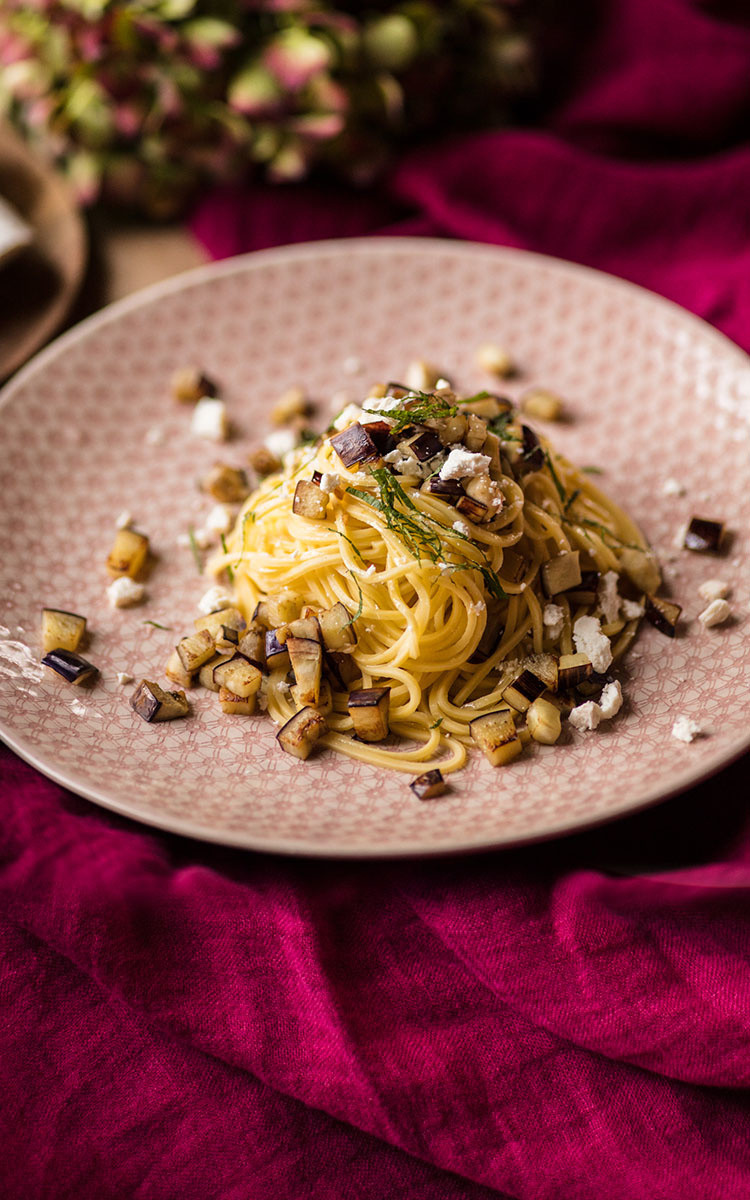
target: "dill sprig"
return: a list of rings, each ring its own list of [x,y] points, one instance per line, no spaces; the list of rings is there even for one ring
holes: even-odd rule
[[[149,625],[161,630],[167,631],[171,631],[173,627],[168,627],[161,624],[155,621],[151,620],[144,620],[141,624]]]
[[[231,565],[227,564],[226,568],[227,575],[229,582],[233,584],[234,580],[234,571]],[[228,556],[228,550],[225,536],[223,532],[220,535],[221,544],[224,554]]]
[[[514,422],[515,418],[514,414],[510,413],[503,413],[498,416],[490,419],[487,423],[489,431],[498,436],[501,441],[514,442],[521,442],[521,437],[508,431],[508,426]]]
[[[333,530],[349,544],[351,548],[363,564],[365,561],[360,551],[353,541],[345,534],[338,530]]]
[[[433,730],[438,728],[442,725],[444,718],[440,716],[433,724],[429,726],[429,730]]]
[[[346,569],[351,576],[357,588],[359,596],[359,605],[357,611],[344,626],[345,628],[354,623],[361,616],[363,609],[363,595],[361,587],[357,578],[350,568]]]
[[[386,520],[387,527],[400,535],[409,550],[421,561],[422,553],[426,553],[434,562],[441,556],[442,546],[439,535],[431,530],[424,524],[414,503],[392,474],[385,468],[372,468],[371,474],[378,488],[378,496],[350,486],[347,491],[382,514]],[[417,513],[416,517],[410,516],[411,512]],[[401,511],[399,505],[408,511]]]
[[[577,488],[570,494],[564,506],[564,511],[566,514],[573,504],[581,494],[581,489]]]
[[[196,565],[199,575],[203,573],[203,562],[197,542],[194,527],[191,525],[188,529],[188,536],[190,546]]]
[[[604,470],[597,466],[591,465],[587,465],[580,468],[583,473],[590,475],[604,475]]]
[[[581,524],[592,528],[596,530],[607,545],[607,538],[623,547],[642,551],[643,547],[628,542],[621,538],[606,526],[600,522],[587,518],[582,518],[580,522],[575,522],[563,517],[563,521],[568,524]]]
[[[455,416],[459,406],[450,404],[442,397],[435,394],[413,390],[400,400],[398,405],[384,410],[378,409],[364,408],[363,411],[377,415],[393,422],[393,431],[397,432],[412,424],[424,424],[429,420],[442,419]]]
[[[559,478],[549,451],[545,451],[545,455],[548,466],[560,500],[564,507],[567,507],[567,503],[568,499],[567,494]]]

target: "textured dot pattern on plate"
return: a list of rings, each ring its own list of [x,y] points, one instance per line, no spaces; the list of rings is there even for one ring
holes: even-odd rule
[[[43,770],[101,803],[168,828],[235,844],[310,853],[371,854],[428,853],[530,840],[593,823],[651,802],[714,770],[748,743],[750,674],[747,615],[750,604],[750,368],[744,355],[707,326],[650,294],[593,272],[520,252],[444,243],[378,239],[274,251],[200,269],[93,318],[44,353],[6,389],[3,414],[0,616],[0,729],[8,741]],[[190,626],[206,584],[179,538],[191,524],[200,526],[212,504],[194,485],[218,457],[241,464],[253,439],[271,430],[268,408],[284,388],[301,382],[327,406],[334,391],[359,397],[343,364],[353,355],[363,363],[362,382],[396,377],[415,356],[430,360],[468,389],[492,385],[476,368],[475,350],[484,341],[503,342],[523,368],[512,395],[536,384],[563,394],[571,422],[550,427],[556,444],[577,462],[606,468],[600,483],[639,521],[658,550],[671,552],[675,531],[693,511],[723,520],[735,538],[719,561],[685,552],[665,568],[675,597],[685,605],[684,633],[673,641],[644,628],[625,672],[623,713],[594,734],[574,735],[558,747],[538,747],[508,768],[494,770],[477,754],[440,801],[419,803],[402,775],[378,772],[330,753],[299,763],[280,753],[268,718],[226,718],[211,694],[192,691],[193,718],[149,728],[133,714],[117,672],[159,679],[172,645]],[[92,637],[85,653],[103,673],[93,690],[73,689],[37,666],[39,609],[43,603],[87,614]],[[145,605],[114,611],[107,603],[105,562],[118,514],[127,507],[156,554]],[[235,436],[222,450],[190,435],[190,411],[168,397],[173,369],[194,360],[221,381]],[[732,623],[706,631],[697,622],[700,582],[717,572],[731,584]],[[709,735],[685,747],[669,735],[676,712],[695,716]],[[664,496],[662,484],[670,476],[685,484],[685,496]],[[173,633],[143,624],[146,619],[173,627]]]

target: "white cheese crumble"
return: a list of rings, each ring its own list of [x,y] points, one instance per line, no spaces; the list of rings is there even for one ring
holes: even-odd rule
[[[597,598],[599,608],[603,615],[605,624],[610,624],[618,619],[620,608],[620,597],[618,591],[618,574],[613,571],[608,571],[600,579]]]
[[[702,735],[703,731],[699,724],[690,718],[685,716],[679,716],[675,721],[672,727],[671,734],[674,739],[690,744],[694,739]]]
[[[600,710],[602,719],[607,720],[612,718],[620,711],[623,702],[623,698],[621,686],[619,680],[615,680],[606,684],[602,692],[598,703]]]
[[[288,429],[282,429],[271,433],[265,438],[264,443],[269,452],[280,459],[295,448],[297,438],[294,432]]]
[[[364,408],[376,410],[377,413],[382,414],[399,408],[403,401],[398,398],[391,396],[379,397],[371,396],[366,398],[363,404]]]
[[[455,520],[452,525],[452,529],[467,537],[471,536],[471,530],[467,523],[461,520]]]
[[[489,456],[468,451],[462,447],[452,449],[439,472],[439,477],[444,480],[468,478],[488,473],[491,460]]]
[[[645,610],[643,605],[635,601],[627,599],[623,599],[621,604],[623,616],[628,620],[636,619],[643,616]]]
[[[119,530],[126,529],[130,529],[133,525],[134,519],[131,513],[124,509],[116,518],[115,523],[115,528]]]
[[[122,687],[133,682],[134,678],[133,676],[125,672],[117,672],[117,681]]]
[[[106,590],[109,604],[114,608],[127,607],[138,603],[144,598],[145,592],[144,586],[127,576],[121,576],[113,581]]]
[[[221,586],[215,585],[205,592],[198,602],[197,607],[199,612],[204,615],[208,615],[215,612],[232,605],[232,597]]]
[[[151,427],[145,434],[144,440],[147,445],[153,446],[162,444],[165,436],[163,430],[159,427]]]
[[[561,636],[564,626],[564,610],[559,606],[552,603],[547,603],[543,611],[543,623],[545,630],[554,642]]]
[[[683,496],[686,490],[685,486],[673,477],[669,477],[664,482],[662,488],[663,495],[668,496]]]
[[[319,484],[321,491],[328,495],[341,485],[341,479],[338,473],[332,472],[323,472]]]
[[[600,706],[596,703],[592,701],[588,701],[573,709],[570,713],[568,718],[569,722],[573,727],[582,732],[594,730],[598,727],[602,717]]]
[[[210,511],[205,520],[205,530],[214,533],[219,534],[228,532],[232,527],[234,519],[232,511],[225,504],[217,504]]]
[[[596,672],[601,673],[607,670],[612,661],[612,652],[609,640],[602,632],[600,622],[597,618],[590,616],[581,616],[575,623],[573,631],[574,642],[577,652],[587,654]]]
[[[425,468],[425,464],[421,464],[414,458],[407,455],[403,455],[397,447],[384,456],[383,461],[394,467],[395,473],[416,478],[424,478],[424,470],[430,468]]]
[[[191,432],[194,436],[217,442],[226,440],[229,430],[227,413],[224,401],[209,397],[202,397],[195,406],[191,422]]]
[[[726,600],[722,598],[716,598],[710,602],[708,606],[699,614],[697,619],[704,627],[708,628],[716,626],[725,622],[731,616],[731,610],[730,606]]]
[[[349,402],[338,415],[333,422],[333,428],[339,431],[346,429],[352,424],[360,420],[362,415],[362,411],[359,406]]]
[[[357,375],[362,371],[363,367],[362,361],[357,357],[352,355],[345,358],[342,364],[342,372],[349,375]]]
[[[364,577],[368,578],[372,576],[376,573],[377,569],[376,564],[370,564],[364,572]]]
[[[698,591],[700,597],[708,603],[717,599],[725,599],[729,592],[729,586],[725,581],[718,579],[709,579],[699,586]]]

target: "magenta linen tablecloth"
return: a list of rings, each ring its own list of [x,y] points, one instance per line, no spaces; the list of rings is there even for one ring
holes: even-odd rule
[[[222,850],[142,828],[64,792],[3,750],[0,763],[0,1196],[7,1198],[362,1200],[733,1200],[750,1196],[750,767],[747,757],[689,794],[615,825],[544,846],[453,861],[387,864],[306,862]],[[530,247],[615,271],[681,301],[750,348],[750,27],[717,11],[678,0],[611,0],[581,19],[574,71],[539,130],[479,135],[410,152],[382,188],[363,196],[316,188],[225,190],[199,206],[192,227],[216,255],[295,240],[377,231],[441,234]]]

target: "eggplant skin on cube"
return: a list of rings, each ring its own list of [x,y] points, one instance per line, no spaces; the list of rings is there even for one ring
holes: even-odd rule
[[[513,714],[509,707],[505,707],[476,718],[470,722],[470,729],[473,740],[482,751],[493,766],[503,765],[515,759],[522,751],[522,743],[516,730]]]
[[[294,672],[299,702],[304,705],[317,705],[320,695],[323,659],[323,649],[320,642],[307,638],[289,637],[286,642],[291,666]]]
[[[447,790],[447,785],[440,769],[433,769],[415,778],[409,786],[412,792],[421,800],[426,800],[436,798],[444,794]]]
[[[136,578],[144,567],[149,551],[149,540],[146,536],[131,529],[121,529],[117,533],[106,563],[109,574],[114,578],[125,576]]]
[[[305,707],[295,714],[279,731],[276,736],[280,746],[285,752],[302,760],[307,759],[318,741],[327,731],[328,727],[324,717],[315,709],[310,707]]]
[[[293,513],[314,520],[325,520],[327,512],[328,497],[316,483],[309,480],[299,480],[296,486],[293,502]]]
[[[239,696],[223,686],[219,688],[219,704],[223,712],[232,715],[251,715],[255,712],[256,700],[256,694],[252,694],[246,697]]]
[[[259,691],[262,680],[262,674],[259,668],[250,662],[239,653],[214,667],[212,676],[214,684],[218,685],[220,690],[230,691],[234,696],[244,699],[254,695]]]
[[[355,735],[362,741],[371,742],[381,741],[387,737],[389,732],[389,717],[390,687],[381,687],[355,690],[350,693],[348,699],[348,712],[353,722]]]
[[[187,716],[189,712],[189,705],[184,691],[167,691],[163,689],[155,682],[143,679],[130,700],[130,705],[137,714],[148,723],[161,722]]]
[[[46,654],[42,659],[42,664],[55,672],[68,682],[77,685],[91,680],[98,675],[98,668],[74,652],[60,648],[55,648]]]
[[[675,636],[677,626],[682,610],[681,606],[675,603],[654,595],[646,595],[645,600],[645,615],[648,621],[660,632],[669,637]]]
[[[329,609],[319,612],[317,618],[325,646],[328,651],[341,651],[356,644],[357,637],[353,628],[351,615],[343,603],[338,602]]]
[[[43,608],[42,613],[42,622],[41,626],[42,640],[42,647],[45,654],[57,648],[73,652],[77,651],[82,641],[86,631],[86,618],[80,615],[62,610]]]

